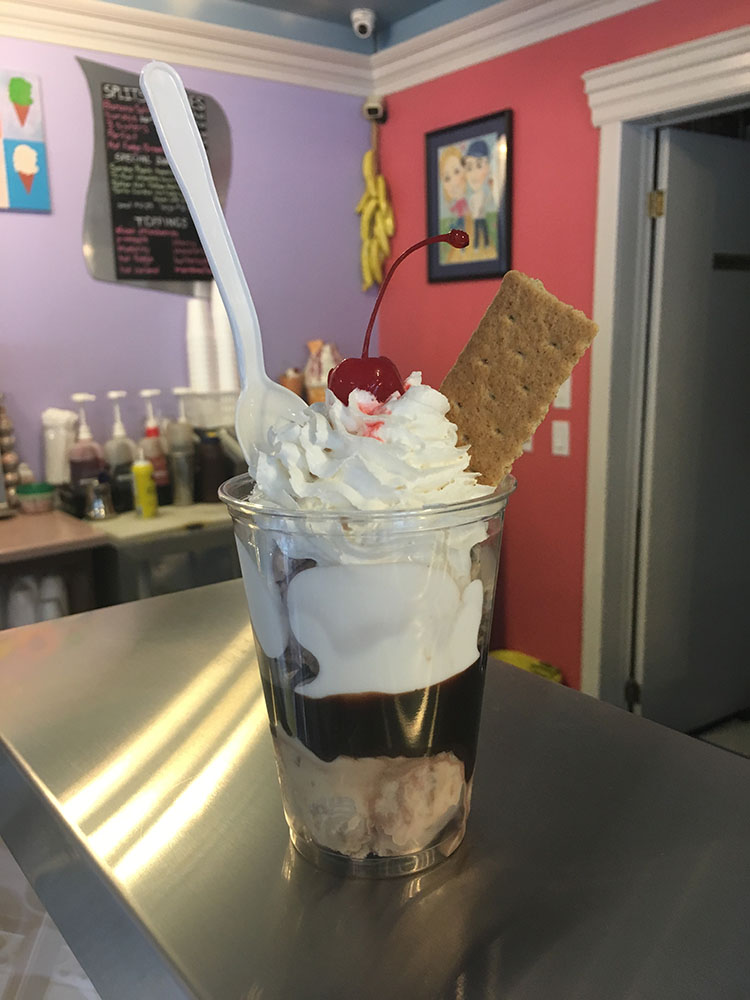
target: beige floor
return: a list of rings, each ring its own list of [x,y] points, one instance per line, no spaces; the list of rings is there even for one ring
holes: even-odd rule
[[[719,724],[700,734],[699,738],[705,741],[744,756],[750,758],[750,722],[735,718]]]
[[[0,1000],[99,1000],[99,996],[76,960],[3,842],[0,839]]]

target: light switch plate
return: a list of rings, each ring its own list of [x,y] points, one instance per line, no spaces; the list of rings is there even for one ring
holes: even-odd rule
[[[553,403],[553,407],[559,409],[571,409],[571,404],[572,376],[569,376],[567,380],[562,384]]]
[[[552,420],[552,455],[563,457],[570,455],[570,423],[566,420]]]

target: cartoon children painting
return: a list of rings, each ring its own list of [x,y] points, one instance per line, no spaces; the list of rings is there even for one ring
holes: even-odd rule
[[[446,233],[452,228],[467,231],[469,238],[468,245],[459,249],[441,242],[428,250],[428,281],[437,282],[505,274],[510,266],[510,222],[511,110],[505,110],[427,133],[425,137],[428,229],[435,233]]]
[[[462,152],[458,146],[452,145],[440,150],[438,168],[445,200],[453,220],[451,224],[453,228],[465,229],[465,220],[469,210],[469,205],[465,197],[467,184],[466,172],[464,166]]]
[[[468,200],[469,210],[474,224],[473,245],[478,251],[482,246],[490,248],[490,240],[486,216],[488,212],[493,212],[497,209],[491,188],[489,151],[487,143],[484,139],[476,139],[470,142],[464,158],[465,175],[469,190]]]

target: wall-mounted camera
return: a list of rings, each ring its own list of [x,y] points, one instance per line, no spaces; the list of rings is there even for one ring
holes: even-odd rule
[[[351,22],[354,33],[360,38],[367,38],[371,36],[374,30],[375,24],[375,13],[372,9],[366,8],[357,8],[350,11]]]
[[[367,119],[381,124],[385,122],[387,117],[387,110],[385,100],[376,96],[370,96],[365,101],[362,108],[363,116]]]

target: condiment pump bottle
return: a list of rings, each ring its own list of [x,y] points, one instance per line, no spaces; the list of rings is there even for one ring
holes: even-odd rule
[[[84,403],[95,401],[96,395],[80,392],[72,394],[71,399],[79,407],[79,423],[77,437],[69,452],[68,457],[70,468],[70,481],[74,487],[79,486],[84,479],[97,479],[104,468],[105,460],[102,448],[94,439],[87,422]]]
[[[173,491],[173,504],[178,505],[191,505],[194,501],[195,477],[195,444],[193,427],[187,419],[185,411],[185,397],[192,390],[182,387],[172,389],[178,403],[178,415],[177,420],[170,421],[167,427],[166,435],[169,448],[169,462]]]
[[[124,390],[111,390],[106,395],[112,401],[114,417],[112,435],[104,447],[104,455],[110,471],[113,504],[115,511],[119,513],[133,509],[133,485],[132,466],[137,456],[136,444],[128,437],[121,416],[120,401],[128,395]]]
[[[172,493],[166,451],[161,436],[159,424],[154,414],[153,400],[161,394],[160,389],[142,389],[139,396],[145,401],[146,412],[145,431],[140,443],[145,458],[149,460],[153,467],[153,476],[156,486],[159,505],[163,506],[172,502]]]

